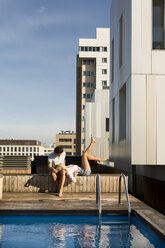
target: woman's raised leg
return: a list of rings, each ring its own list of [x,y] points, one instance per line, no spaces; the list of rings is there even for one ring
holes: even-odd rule
[[[90,165],[88,159],[89,153],[91,150],[95,142],[94,138],[93,137],[92,135],[91,138],[91,142],[87,148],[84,152],[82,156],[82,164],[83,168],[88,170],[91,171]]]

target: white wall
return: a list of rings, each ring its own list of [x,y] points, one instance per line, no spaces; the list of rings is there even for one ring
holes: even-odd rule
[[[114,98],[116,104],[115,117],[115,141],[113,144],[111,135],[110,137],[110,157],[117,162],[131,161],[131,164],[140,165],[165,165],[165,131],[164,133],[165,122],[165,50],[152,50],[152,0],[122,0],[113,0],[111,8],[111,42],[114,37],[115,45],[115,64],[114,81],[110,87],[110,104]],[[127,88],[126,89],[127,107],[127,117],[126,140],[122,142],[119,141],[119,93],[121,86],[126,82]],[[123,65],[121,69],[119,67],[119,21],[122,12],[123,14],[124,31],[123,48]],[[112,115],[112,107],[111,109],[111,117]],[[110,134],[112,129],[111,127]]]
[[[129,162],[131,155],[131,147],[130,143],[131,137],[131,0],[125,0],[121,1],[117,0],[113,0],[112,3],[110,13],[110,24],[111,34],[110,38],[111,50],[111,66],[112,64],[112,41],[114,38],[114,78],[113,83],[111,80],[110,89],[110,160],[116,161]],[[119,92],[122,87],[126,82],[126,110],[127,108],[126,117],[126,139],[119,142]],[[123,16],[123,62],[121,67],[119,69],[119,21],[122,14]],[[112,144],[112,102],[115,98],[115,140]],[[112,75],[112,67],[110,67],[110,75]]]
[[[89,144],[91,139],[91,134],[93,135],[96,140],[96,142],[91,152],[91,154],[99,157],[106,158],[108,159],[109,155],[109,132],[106,132],[106,118],[109,118],[109,90],[95,90],[94,96],[93,97],[92,102],[88,103],[86,103],[85,116],[85,146],[86,148]]]

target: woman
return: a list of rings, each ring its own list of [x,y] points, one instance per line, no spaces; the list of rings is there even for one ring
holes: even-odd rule
[[[77,173],[78,174],[84,176],[89,176],[91,173],[91,168],[89,163],[89,159],[90,160],[98,161],[99,163],[106,160],[107,159],[103,159],[96,157],[92,156],[89,154],[92,148],[96,141],[95,140],[91,134],[91,142],[87,149],[84,152],[82,156],[82,167],[78,167],[77,165],[71,165],[66,167],[66,175],[68,175],[74,183],[76,180]]]

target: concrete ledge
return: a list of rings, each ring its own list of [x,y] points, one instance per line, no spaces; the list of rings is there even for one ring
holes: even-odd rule
[[[28,192],[57,192],[57,187],[51,176],[48,174],[42,174],[20,175],[16,174],[18,175],[4,175],[3,180],[3,192],[23,192],[21,193]],[[87,192],[92,193],[96,192],[96,174],[92,174],[89,176],[78,176],[77,179],[76,183],[71,182],[68,177],[66,180],[64,187],[64,192],[73,193],[85,193]],[[119,179],[120,175],[118,174],[101,174],[100,176],[100,180],[101,192],[106,193],[117,193],[119,190]],[[124,192],[124,185],[122,180],[121,187],[121,192]],[[127,185],[128,183],[128,177],[126,177]]]

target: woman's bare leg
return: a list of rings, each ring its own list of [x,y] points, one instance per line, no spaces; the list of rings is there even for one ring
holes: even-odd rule
[[[86,148],[85,152],[88,154],[89,154],[92,148],[96,141],[95,140],[91,134],[91,142],[87,148]]]
[[[91,136],[91,143],[90,144],[84,152],[82,156],[82,164],[83,168],[88,170],[91,171],[90,165],[88,159],[89,153],[91,150],[95,142],[94,138]]]
[[[87,149],[85,151],[82,156],[82,164],[83,168],[88,169],[86,170],[91,170],[90,165],[88,160],[92,160],[100,162],[107,160],[105,159],[99,158],[89,155],[89,153],[91,150],[93,146],[96,141],[94,139],[92,135],[91,137],[91,142]]]
[[[87,157],[88,155],[88,160],[92,160],[100,162],[102,162],[106,160],[108,159],[106,159],[95,157],[93,156],[88,154]]]

